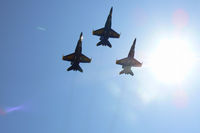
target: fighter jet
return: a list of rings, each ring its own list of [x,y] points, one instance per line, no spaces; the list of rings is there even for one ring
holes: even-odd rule
[[[107,20],[105,24],[105,27],[97,30],[95,31],[93,31],[93,35],[100,36],[100,42],[99,42],[95,45],[100,46],[98,45],[109,46],[111,48],[112,46],[110,42],[107,40],[110,38],[119,38],[120,36],[120,34],[119,34],[111,28],[112,18],[112,13],[113,7],[111,7],[110,12],[108,16]]]
[[[83,35],[81,31],[80,37],[79,39],[74,53],[64,56],[61,58],[65,61],[70,61],[72,66],[67,69],[67,71],[73,70],[75,71],[79,70],[77,71],[83,72],[82,68],[79,66],[79,63],[90,63],[91,61],[91,59],[82,54],[82,43]]]
[[[123,59],[119,60],[116,61],[116,64],[122,65],[123,70],[118,74],[123,74],[123,73],[132,75],[132,76],[134,75],[131,69],[131,67],[141,67],[142,65],[142,63],[141,63],[134,58],[135,50],[136,39],[135,39],[128,55],[129,56]]]

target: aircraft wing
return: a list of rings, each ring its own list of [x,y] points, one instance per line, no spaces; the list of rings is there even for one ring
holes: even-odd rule
[[[117,59],[116,64],[122,65],[126,65],[128,60],[128,58],[123,58],[125,59],[118,60]]]
[[[142,63],[141,63],[135,59],[125,58],[124,59],[118,60],[117,59],[116,64],[127,66],[128,65],[135,67],[141,67],[142,65]]]
[[[86,56],[82,54],[81,54],[80,58],[80,62],[83,63],[90,63],[91,61],[91,59]]]
[[[141,63],[135,59],[131,60],[131,62],[132,66],[137,67],[141,67],[142,65],[142,63]]]
[[[103,28],[93,31],[93,35],[99,36],[103,36],[104,32],[104,28]]]
[[[62,57],[63,60],[68,61],[73,61],[75,56],[75,53],[73,53]]]
[[[120,34],[119,34],[115,31],[112,29],[111,28],[109,37],[114,38],[119,38],[120,36]]]

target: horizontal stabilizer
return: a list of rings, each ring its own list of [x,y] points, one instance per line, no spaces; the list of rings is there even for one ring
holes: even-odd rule
[[[74,67],[72,66],[68,68],[67,71],[70,71],[74,69]]]
[[[111,48],[112,48],[112,47],[111,43],[107,40],[101,40],[101,41],[97,43],[97,46],[103,45],[101,46],[107,46]]]
[[[120,75],[124,73],[126,72],[123,70],[119,73]]]
[[[78,65],[77,67],[77,71],[78,70],[81,72],[83,72],[82,68]]]
[[[118,74],[122,75],[120,74],[129,74],[133,76],[134,75],[132,71],[131,70],[127,72],[124,70],[123,70]]]
[[[73,65],[67,69],[67,71],[71,71],[72,70],[77,71],[77,70],[81,72],[83,72],[82,68],[78,65],[76,66]]]
[[[134,75],[132,71],[131,70],[128,74],[132,75],[133,76]]]
[[[98,46],[102,45],[102,41],[101,41],[97,43],[96,46]]]

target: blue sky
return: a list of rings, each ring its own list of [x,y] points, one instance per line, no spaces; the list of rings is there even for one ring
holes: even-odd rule
[[[20,0],[16,1],[6,0],[1,0],[0,5],[0,58],[1,62],[0,69],[0,132],[5,133],[96,133],[189,133],[199,133],[200,129],[199,125],[200,121],[199,86],[199,52],[199,34],[200,26],[199,11],[200,2],[193,0],[100,0],[41,0]],[[161,39],[173,37],[177,32],[182,40],[187,39],[192,50],[196,57],[195,64],[181,82],[165,83],[156,76],[156,72],[149,67],[147,62],[151,62],[149,56],[153,54]],[[65,71],[71,63],[62,61],[62,55],[68,54],[73,52],[81,31],[83,34],[83,53],[92,59],[91,64],[80,64],[84,71],[83,73]],[[105,47],[96,47],[96,44],[99,40],[97,36],[92,36],[92,30],[98,29],[103,27],[111,6],[113,6],[113,17],[112,28],[121,34],[120,39],[110,39],[111,44],[113,45],[112,49]],[[133,68],[134,76],[118,75],[122,67],[115,64],[115,60],[126,57],[134,39],[137,38],[136,51],[135,57],[145,64],[143,68]],[[176,11],[182,11],[185,19],[180,22],[176,22]],[[4,114],[1,111],[5,111],[19,106],[20,108]],[[179,28],[183,23],[184,27]]]

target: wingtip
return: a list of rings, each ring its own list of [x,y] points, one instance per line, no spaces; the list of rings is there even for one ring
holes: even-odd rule
[[[64,60],[64,55],[62,55],[62,60]]]
[[[116,60],[116,64],[118,64],[118,60]]]

